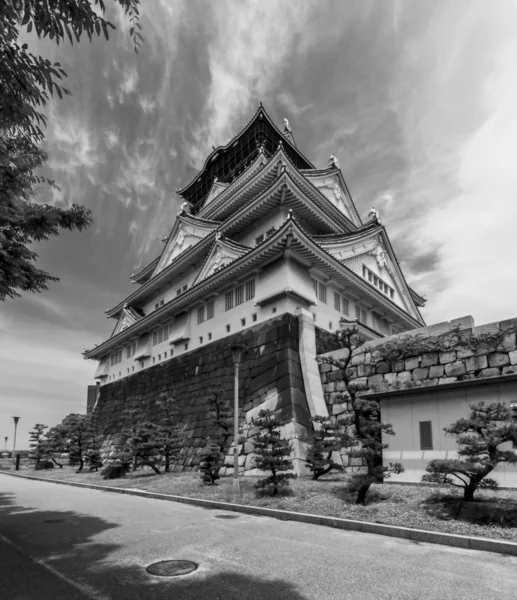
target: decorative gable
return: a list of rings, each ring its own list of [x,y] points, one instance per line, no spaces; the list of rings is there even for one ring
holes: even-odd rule
[[[122,310],[122,312],[117,324],[112,334],[112,337],[123,331],[129,327],[133,325],[140,320],[141,316],[137,314],[134,310],[130,308],[125,306]]]
[[[314,179],[312,182],[317,189],[337,208],[355,224],[356,221],[350,201],[340,185],[337,175],[329,175],[319,179]]]
[[[245,254],[249,249],[233,243],[219,239],[215,243],[212,249],[198,275],[193,285],[198,283],[209,277],[217,271],[222,269],[232,262]]]
[[[217,228],[218,224],[206,224],[196,223],[193,218],[189,217],[179,216],[172,230],[165,248],[154,272],[153,277],[168,266],[176,257],[189,247],[196,244]]]

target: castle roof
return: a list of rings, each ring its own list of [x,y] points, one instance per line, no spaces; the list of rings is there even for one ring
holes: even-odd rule
[[[293,163],[300,169],[310,169],[314,168],[311,162],[303,155],[290,138],[282,133],[274,123],[261,104],[256,113],[244,128],[228,143],[213,150],[207,158],[200,172],[188,185],[177,191],[180,195],[193,206],[193,213],[197,212],[211,188],[216,177],[219,182],[230,183],[257,155],[261,146],[266,154],[270,157],[276,150],[280,141],[284,142],[286,151]]]

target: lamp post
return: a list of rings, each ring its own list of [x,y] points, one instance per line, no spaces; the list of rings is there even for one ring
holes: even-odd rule
[[[239,408],[238,404],[239,394],[239,367],[242,357],[243,352],[246,347],[241,344],[236,344],[231,347],[234,366],[234,462],[233,485],[233,490],[234,494],[240,494],[240,489],[238,467],[238,428]]]
[[[16,439],[17,427],[20,417],[15,416],[13,417],[14,423],[14,431],[13,448],[13,452],[12,459],[14,465],[16,462],[15,453]]]
[[[8,436],[5,436],[5,446],[4,450],[7,451],[7,446]]]

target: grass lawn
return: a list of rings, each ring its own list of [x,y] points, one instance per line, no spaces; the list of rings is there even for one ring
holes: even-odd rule
[[[481,525],[450,517],[443,508],[444,504],[435,499],[450,496],[461,498],[461,491],[447,486],[414,486],[394,484],[373,485],[370,489],[366,506],[355,505],[354,498],[347,495],[345,491],[346,474],[331,474],[314,481],[304,477],[292,480],[291,491],[276,497],[257,497],[254,488],[256,478],[246,477],[241,479],[241,496],[239,500],[233,498],[231,477],[224,477],[214,486],[204,485],[198,473],[175,473],[156,475],[151,471],[139,471],[129,474],[123,479],[104,481],[98,473],[84,472],[76,475],[76,469],[68,466],[44,471],[35,471],[28,461],[22,461],[20,473],[48,479],[55,479],[142,490],[160,493],[278,509],[394,525],[434,531],[517,542],[517,527],[501,527],[494,525]],[[517,502],[517,490],[477,491],[475,497],[479,500],[511,501]],[[0,459],[0,471],[10,469],[9,463]]]

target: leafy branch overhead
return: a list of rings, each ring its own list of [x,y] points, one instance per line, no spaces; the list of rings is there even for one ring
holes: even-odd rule
[[[104,18],[106,8],[102,0],[14,0],[0,4],[0,300],[19,297],[21,292],[39,292],[48,289],[48,282],[59,280],[33,264],[39,256],[29,248],[33,242],[45,241],[59,234],[61,229],[82,231],[92,223],[90,210],[76,204],[61,208],[34,201],[42,194],[44,185],[59,189],[55,182],[35,173],[47,163],[48,156],[40,146],[45,137],[43,129],[48,123],[43,110],[54,94],[61,98],[72,94],[61,83],[67,75],[60,64],[30,53],[28,43],[20,44],[18,40],[22,29],[29,33],[33,31],[38,37],[54,40],[57,44],[66,39],[79,42],[84,33],[92,42],[94,37],[102,34],[109,40],[109,30],[116,27]],[[143,40],[139,20],[139,0],[114,0],[125,12],[131,23],[130,35],[137,53]]]

